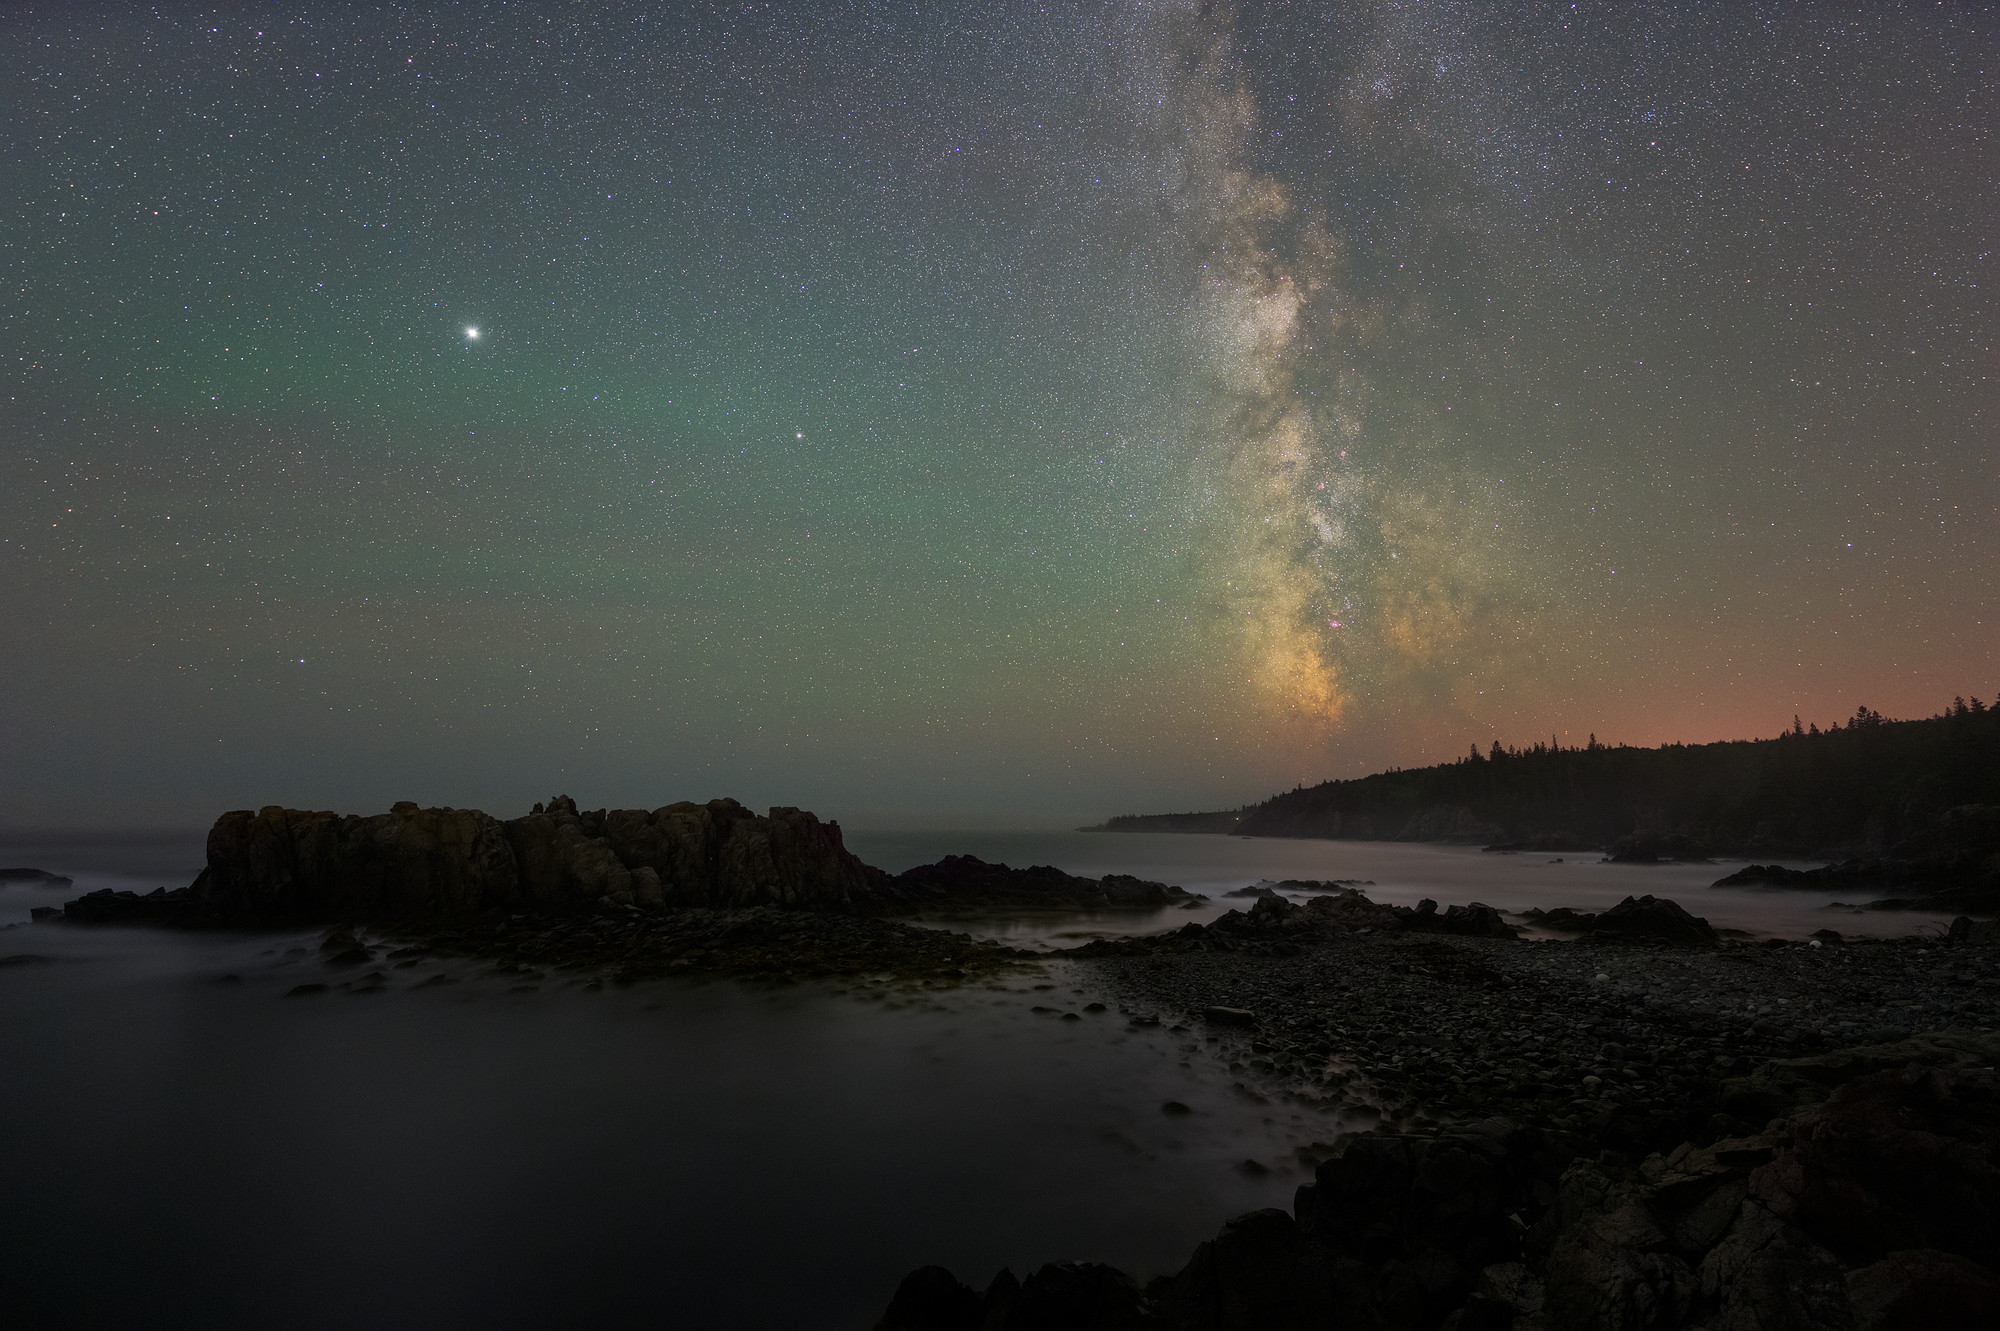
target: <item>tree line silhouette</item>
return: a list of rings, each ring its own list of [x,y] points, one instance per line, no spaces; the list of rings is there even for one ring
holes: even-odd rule
[[[1962,805],[2000,805],[2000,704],[1960,698],[1936,717],[1895,721],[1867,707],[1825,730],[1797,719],[1775,738],[1647,748],[1601,744],[1593,734],[1584,745],[1563,747],[1556,738],[1524,747],[1475,745],[1457,762],[1304,786],[1232,812],[1114,816],[1102,830],[1220,832],[1259,836],[1364,839],[1487,841],[1547,849],[1656,839],[1677,844],[1681,852],[1784,854],[1883,853],[1929,830],[1949,810]]]

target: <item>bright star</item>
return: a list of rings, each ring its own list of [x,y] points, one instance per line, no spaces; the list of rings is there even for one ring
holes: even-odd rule
[[[468,327],[465,331],[466,337],[470,340],[476,340],[479,336],[479,330],[475,327]]]

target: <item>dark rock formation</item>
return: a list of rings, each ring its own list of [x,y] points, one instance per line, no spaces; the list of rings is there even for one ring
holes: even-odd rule
[[[200,910],[221,919],[314,919],[449,915],[526,901],[515,857],[501,822],[477,810],[425,809],[404,801],[385,814],[365,818],[268,806],[255,814],[243,810],[223,814],[206,840],[208,866],[191,887]]]
[[[1647,896],[1629,897],[1601,913],[1582,912],[1565,907],[1544,911],[1535,908],[1522,913],[1524,919],[1548,929],[1619,942],[1647,942],[1686,947],[1718,947],[1720,938],[1704,918],[1692,916],[1674,901]]]
[[[74,881],[69,877],[38,869],[25,867],[0,868],[0,885],[16,884],[60,888],[72,886]]]
[[[1434,901],[1423,899],[1416,908],[1399,907],[1393,908],[1400,923],[1408,929],[1476,937],[1515,938],[1518,930],[1504,922],[1496,909],[1482,903],[1470,903],[1464,906],[1452,905],[1439,915]]]
[[[278,808],[226,813],[207,838],[208,866],[190,888],[144,896],[102,890],[67,904],[64,918],[84,923],[135,922],[204,925],[347,919],[388,920],[462,917],[496,909],[556,910],[585,905],[757,906],[881,913],[898,905],[887,876],[845,851],[837,825],[784,806],[759,817],[732,800],[673,804],[657,810],[580,811],[561,795],[524,817],[503,823],[480,811],[398,804],[387,814],[363,817]]]
[[[523,817],[503,822],[482,812],[399,803],[389,813],[367,817],[271,808],[223,814],[208,835],[208,866],[190,888],[147,895],[100,891],[69,903],[64,917],[72,921],[219,925],[340,920],[454,919],[494,910],[542,912],[587,907],[777,909],[867,914],[1037,909],[1155,909],[1203,900],[1177,887],[1116,875],[1091,880],[1045,866],[1020,870],[959,855],[891,877],[845,850],[839,826],[796,808],[776,807],[759,816],[731,799],[671,804],[655,810],[582,811],[560,795]]]
[[[1003,863],[990,864],[967,854],[907,870],[894,879],[890,889],[905,908],[950,910],[1019,909],[1089,909],[1140,910],[1187,904],[1199,899],[1180,888],[1123,875],[1109,875],[1101,879],[1082,878],[1045,865],[1016,870]]]
[[[1627,897],[1615,906],[1597,914],[1591,921],[1588,932],[1592,937],[1668,944],[1683,947],[1716,947],[1720,940],[1705,918],[1692,916],[1672,900],[1649,896]]]

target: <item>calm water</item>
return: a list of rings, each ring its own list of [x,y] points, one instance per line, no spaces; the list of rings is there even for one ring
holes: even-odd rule
[[[283,998],[293,983],[325,978],[308,935],[208,936],[26,925],[28,909],[98,886],[180,886],[200,863],[200,837],[64,840],[0,839],[0,861],[72,873],[74,889],[0,888],[0,954],[50,958],[0,969],[0,1325],[131,1327],[592,1326],[638,1323],[725,1328],[865,1328],[907,1269],[937,1261],[974,1280],[1064,1257],[1106,1258],[1144,1275],[1175,1267],[1232,1212],[1285,1202],[1303,1174],[1297,1151],[1343,1128],[1323,1111],[1250,1099],[1200,1055],[1197,1037],[1128,1028],[1115,1011],[1063,1022],[1033,1005],[1080,1012],[1092,996],[1058,959],[1043,977],[936,995],[682,982],[590,993],[552,983],[527,994],[469,964],[398,969],[384,994]],[[855,850],[891,870],[957,851],[1086,873],[1129,872],[1213,894],[1270,877],[1371,877],[1379,900],[1599,906],[1632,891],[1671,895],[1721,925],[1796,935],[1819,926],[1913,928],[1908,917],[1831,915],[1800,894],[1708,891],[1727,866],[1629,868],[1418,846],[988,831],[854,834]],[[1226,908],[1135,920],[985,921],[982,930],[1053,946],[1099,930],[1173,926]],[[1190,1118],[1162,1114],[1170,1098],[1197,1110]],[[460,982],[415,989],[435,972]]]
[[[1480,901],[1507,911],[1565,906],[1597,911],[1629,895],[1667,896],[1719,928],[1798,938],[1825,927],[1852,934],[1898,935],[1950,921],[1941,916],[1828,909],[1839,894],[1766,889],[1713,889],[1710,884],[1744,866],[1742,860],[1704,864],[1610,865],[1597,855],[1491,854],[1472,848],[1402,843],[1258,839],[1212,836],[991,831],[967,832],[853,832],[846,840],[861,858],[893,872],[965,851],[1013,865],[1049,864],[1088,877],[1117,872],[1174,884],[1218,899],[1207,909],[1060,921],[980,922],[979,932],[1060,945],[1068,935],[1156,931],[1252,904],[1241,900],[1222,901],[1219,894],[1266,880],[1371,880],[1366,892],[1377,901],[1411,905],[1428,896],[1443,905]],[[1794,868],[1818,863],[1785,861]]]

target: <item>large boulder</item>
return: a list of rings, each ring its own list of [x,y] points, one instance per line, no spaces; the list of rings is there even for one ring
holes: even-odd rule
[[[1671,900],[1648,895],[1639,897],[1628,896],[1617,905],[1597,914],[1588,931],[1594,937],[1695,948],[1719,946],[1720,939],[1705,918],[1693,916]]]

